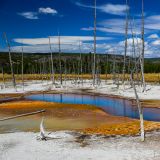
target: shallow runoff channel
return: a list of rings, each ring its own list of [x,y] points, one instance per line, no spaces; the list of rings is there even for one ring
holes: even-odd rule
[[[101,108],[108,113],[112,115],[118,116],[122,116],[127,117],[139,119],[139,115],[137,107],[133,105],[133,102],[129,100],[117,98],[113,98],[104,96],[91,95],[75,94],[68,94],[64,93],[66,94],[41,94],[26,96],[26,99],[33,100],[38,100],[42,101],[53,102],[69,104],[78,104],[93,105]],[[156,108],[144,108],[144,118],[145,120],[154,121],[160,121],[160,109]]]

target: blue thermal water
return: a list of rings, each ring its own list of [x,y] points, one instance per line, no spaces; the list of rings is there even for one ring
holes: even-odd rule
[[[127,100],[123,99],[118,99],[109,97],[99,96],[86,95],[68,94],[36,94],[38,95],[33,95],[25,97],[28,99],[34,100],[38,100],[50,102],[55,102],[69,104],[84,104],[93,105],[97,106],[101,108],[108,113],[112,115],[119,116],[129,117],[134,118],[139,118],[138,110],[137,107],[132,105],[132,101]],[[160,121],[160,109],[156,108],[144,108],[144,118],[145,120],[156,121]]]

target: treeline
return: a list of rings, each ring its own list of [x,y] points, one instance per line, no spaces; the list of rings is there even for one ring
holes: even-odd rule
[[[61,58],[59,59],[59,57],[58,53],[53,53],[53,57],[54,71],[55,73],[59,73],[59,61],[60,59],[61,61],[62,73],[65,74],[71,74],[75,73],[76,74],[80,73],[81,64],[82,62],[82,71],[84,74],[88,74],[92,73],[92,59],[93,57],[91,53],[85,54],[81,54],[81,58],[80,59],[80,54],[75,53],[69,53],[61,54]],[[24,56],[24,73],[26,74],[43,73],[50,73],[51,71],[51,63],[50,54],[48,53],[42,54],[44,53],[25,53]],[[122,73],[123,65],[123,56],[118,55],[102,54],[98,54],[97,57],[97,66],[99,73],[103,74],[108,73]],[[145,73],[160,73],[160,59],[145,59]],[[12,58],[14,69],[14,73],[17,74],[21,74],[21,68],[22,64],[21,57],[21,53],[12,53]],[[10,69],[8,53],[0,53],[0,64],[1,70],[3,69],[4,73],[10,73]],[[127,57],[127,64],[128,68],[126,72],[130,73],[130,67],[132,67],[132,58]]]
[[[158,58],[156,59],[146,59],[145,62],[145,68],[144,66],[145,73],[160,73],[160,59]]]

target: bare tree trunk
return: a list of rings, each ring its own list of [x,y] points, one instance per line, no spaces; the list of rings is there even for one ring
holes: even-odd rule
[[[82,58],[82,54],[81,45],[79,41],[79,45],[80,55],[80,62],[79,60],[80,66],[79,64],[80,68],[81,81],[82,87],[83,85],[83,67]]]
[[[95,85],[96,81],[96,31],[97,27],[96,29],[97,21],[96,20],[97,16],[96,18],[97,14],[96,7],[97,3],[96,5],[96,0],[95,1],[94,15],[94,49],[93,62],[92,75],[93,73],[93,85]]]
[[[96,68],[96,84],[99,86],[101,82],[100,77],[100,68],[99,63],[100,65],[100,60],[99,55],[97,55],[97,59]]]
[[[109,63],[108,58],[108,53],[106,53],[106,61],[107,65],[105,71],[106,79],[105,77],[105,82],[107,85],[108,73],[108,67]]]
[[[3,88],[5,88],[5,79],[4,72],[3,63],[2,65],[2,74],[3,84]]]
[[[43,70],[42,59],[39,60],[40,70],[40,77],[42,85],[43,85]]]
[[[140,63],[141,67],[142,81],[143,88],[143,92],[146,91],[146,86],[144,74],[144,55],[145,49],[144,34],[144,0],[142,0],[142,40],[141,38],[142,42],[142,51],[140,61],[141,59]]]
[[[113,84],[115,84],[116,80],[116,61],[115,63],[116,59],[116,56],[114,52],[113,65],[112,72],[112,76]]]
[[[65,84],[66,86],[67,76],[67,62],[66,57],[64,61],[65,63],[65,74],[64,78]]]
[[[82,53],[81,55],[81,59],[80,57],[81,61],[81,81],[83,87],[83,64]]]
[[[60,34],[58,32],[58,39],[59,53],[59,68],[60,80],[61,88],[62,86],[62,82],[63,84],[62,79],[62,70],[61,57],[61,43]]]
[[[128,28],[129,14],[128,4],[128,0],[126,0],[126,20],[125,35],[125,51],[124,55],[123,70],[123,82],[122,80],[124,86],[125,79],[126,67],[126,58],[127,54],[128,42]]]
[[[29,113],[22,114],[15,116],[5,118],[1,119],[0,120],[0,121],[4,121],[13,119],[27,116],[38,114],[45,112],[44,108],[43,110],[33,112]]]
[[[138,62],[140,61],[137,61],[136,49],[135,44],[135,34],[133,30],[133,26],[135,26],[131,24],[131,30],[132,36],[133,50],[133,60],[134,58],[133,63],[133,68],[135,68],[135,73],[136,71],[135,75],[136,73],[136,80],[138,83],[138,78],[139,80],[138,75],[138,69],[139,63]],[[134,22],[133,21],[133,23],[134,23]]]
[[[24,59],[23,46],[22,47],[22,67],[21,65],[22,69],[21,71],[22,77],[22,87],[24,92]]]
[[[54,71],[53,59],[53,56],[51,44],[50,37],[49,38],[49,44],[51,57],[51,76],[52,86],[55,82]]]
[[[133,87],[136,99],[136,102],[138,107],[140,122],[140,127],[141,137],[141,141],[144,141],[145,139],[144,126],[143,113],[143,109],[140,102],[139,97],[137,93],[136,87],[135,84],[133,76],[134,78],[134,72],[137,71],[137,65],[139,64],[139,60],[141,65],[142,65],[141,60],[141,56],[137,61],[136,63],[136,60],[133,68],[131,71],[131,77],[130,75],[131,83],[132,87]],[[133,43],[134,54],[135,53],[135,49],[134,36],[133,30],[131,28],[132,33]],[[135,54],[134,55],[135,57]]]
[[[139,112],[140,124],[141,140],[142,141],[146,140],[145,139],[144,126],[143,113],[143,109],[140,103],[139,97],[137,93],[136,87],[133,79],[133,71],[131,74],[131,80],[135,95],[136,99],[136,101],[138,108]]]
[[[12,59],[11,54],[11,50],[9,42],[7,38],[6,32],[5,34],[4,32],[4,37],[6,41],[6,43],[8,47],[9,58],[10,66],[12,77],[13,88],[14,87],[16,90],[16,84],[14,72]]]

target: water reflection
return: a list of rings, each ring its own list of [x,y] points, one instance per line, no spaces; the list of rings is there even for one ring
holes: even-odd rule
[[[138,110],[136,106],[132,105],[133,102],[128,100],[122,99],[117,99],[109,97],[85,95],[67,94],[40,94],[36,95],[33,95],[25,97],[28,99],[35,100],[47,101],[50,102],[55,102],[69,104],[83,104],[94,105],[99,107],[106,111],[108,113],[112,114],[112,115],[129,117],[134,118],[139,118]],[[144,111],[144,119],[147,120],[156,121],[160,121],[160,109],[156,108],[145,108]]]

